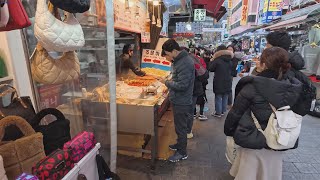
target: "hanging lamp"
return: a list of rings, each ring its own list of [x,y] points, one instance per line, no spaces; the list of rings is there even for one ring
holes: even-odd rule
[[[125,0],[125,12],[126,14],[130,14],[131,13],[129,4],[129,0]]]
[[[140,18],[140,12],[139,14],[140,10],[139,11],[140,8],[137,4],[136,6],[136,11],[135,16],[137,19]]]
[[[153,10],[152,21],[153,26],[154,25],[158,24],[156,23],[155,12],[155,7],[157,3],[160,3],[157,1],[153,1]]]
[[[147,5],[147,6],[146,10],[147,8],[146,16],[146,21],[149,22],[151,21],[150,17],[149,8],[149,2],[153,1],[151,0],[146,0],[147,2],[146,1]]]
[[[159,3],[158,12],[157,25],[157,27],[161,28],[162,27],[161,16],[161,3]]]

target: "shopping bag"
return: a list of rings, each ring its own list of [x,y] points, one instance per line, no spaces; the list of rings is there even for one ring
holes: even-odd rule
[[[227,136],[226,141],[226,151],[225,155],[229,163],[233,164],[233,163],[235,160],[238,154],[238,150],[240,146],[237,145],[234,140],[233,137]]]

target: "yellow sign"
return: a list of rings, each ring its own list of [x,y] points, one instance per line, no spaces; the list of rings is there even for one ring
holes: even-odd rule
[[[277,11],[281,11],[282,8],[281,7],[282,0],[270,0],[269,4],[269,8],[268,11],[271,12]]]
[[[243,0],[242,3],[242,9],[241,18],[240,25],[245,25],[247,24],[248,16],[248,0]]]
[[[233,0],[228,0],[228,9],[232,9],[233,5]]]
[[[264,4],[263,13],[267,12],[268,10],[269,0],[264,0]]]

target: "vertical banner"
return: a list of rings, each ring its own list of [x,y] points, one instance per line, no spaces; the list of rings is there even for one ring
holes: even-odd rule
[[[233,5],[233,0],[228,0],[228,9],[232,9]]]
[[[250,0],[243,0],[242,3],[242,9],[241,18],[240,25],[245,25],[247,24],[248,16],[248,1]]]

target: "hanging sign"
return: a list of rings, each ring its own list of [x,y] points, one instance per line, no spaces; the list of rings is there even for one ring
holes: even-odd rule
[[[141,35],[141,43],[150,43],[151,41],[150,36],[150,32],[142,32]]]
[[[194,21],[205,21],[206,19],[206,9],[195,9],[194,12]]]
[[[170,71],[171,69],[171,62],[167,61],[166,58],[161,56],[161,51],[148,49],[143,49],[142,56],[142,60],[141,67],[144,68],[155,68],[167,71]]]
[[[233,3],[232,1],[234,0],[228,0],[228,9],[232,9]]]
[[[263,12],[262,21],[264,23],[268,23],[275,19],[280,18],[282,14],[282,9],[284,6],[283,0],[265,0]]]
[[[248,16],[248,0],[243,0],[242,3],[242,7],[241,18],[240,25],[245,25],[247,24]]]

